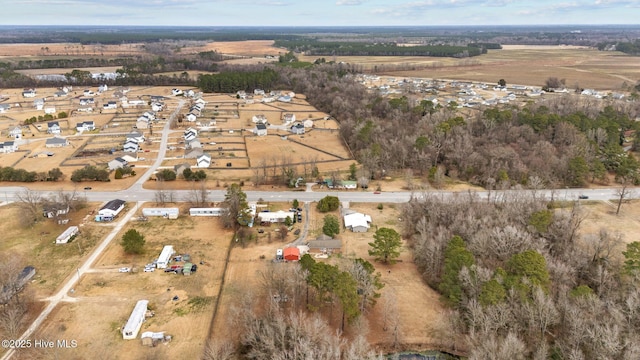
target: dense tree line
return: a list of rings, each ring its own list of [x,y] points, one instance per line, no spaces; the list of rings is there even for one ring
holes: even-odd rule
[[[222,70],[219,74],[201,75],[198,80],[198,87],[205,92],[211,92],[234,93],[240,90],[249,91],[256,89],[270,90],[277,83],[278,77],[277,71],[266,67],[260,71],[248,71],[242,72]]]
[[[603,228],[599,233],[582,235],[579,229],[586,216],[578,204],[565,209],[550,210],[550,204],[531,196],[518,198],[503,194],[486,201],[467,194],[452,199],[430,196],[423,200],[410,202],[403,209],[404,234],[411,240],[416,263],[428,284],[439,290],[451,310],[450,324],[443,329],[442,345],[468,350],[470,359],[585,359],[608,358],[632,359],[640,357],[640,314],[637,310],[640,303],[637,271],[624,271],[620,259],[622,237]]]
[[[64,175],[59,168],[53,168],[47,172],[43,172],[29,171],[22,169],[16,169],[12,167],[0,167],[0,181],[15,182],[25,182],[48,181],[58,181],[64,178]]]
[[[90,165],[88,165],[83,168],[79,169],[73,171],[70,179],[74,182],[91,181],[101,181],[105,182],[110,181],[109,176],[109,171],[106,169],[100,168]]]
[[[0,67],[3,68],[13,70],[36,69],[44,69],[57,68],[68,69],[90,67],[100,67],[121,66],[135,63],[141,59],[132,57],[126,58],[116,58],[93,57],[89,58],[61,58],[51,59],[29,60],[20,60],[16,62],[4,62],[0,63]]]
[[[484,47],[480,46],[427,45],[425,46],[399,46],[394,43],[347,42],[329,42],[310,40],[280,40],[275,43],[276,46],[283,47],[296,52],[303,52],[307,55],[330,56],[421,56],[448,57],[456,57],[456,58],[477,56],[483,53]]]
[[[251,28],[236,28],[232,30],[208,27],[191,27],[187,29],[182,27],[148,27],[126,28],[113,27],[107,32],[101,30],[93,32],[90,28],[85,31],[69,31],[69,29],[48,27],[37,29],[31,28],[29,32],[16,30],[15,32],[7,31],[0,39],[0,43],[79,43],[85,45],[103,44],[108,45],[116,45],[133,43],[189,40],[190,41],[234,41],[257,40],[292,39],[298,38],[299,35],[284,33],[283,29],[274,28],[272,31],[265,29],[256,30]]]
[[[599,50],[603,50],[614,49],[621,52],[631,55],[640,55],[640,39],[635,39],[635,41],[605,42],[600,43],[596,46]]]

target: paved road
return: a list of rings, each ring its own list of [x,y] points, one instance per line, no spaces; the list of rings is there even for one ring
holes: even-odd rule
[[[396,192],[383,192],[376,194],[370,191],[355,191],[246,191],[248,201],[256,201],[260,199],[267,201],[278,201],[287,202],[296,199],[301,202],[310,202],[317,201],[327,195],[338,196],[341,201],[377,203],[404,203],[413,198],[425,197],[425,193],[404,191]],[[618,198],[616,194],[617,189],[611,188],[607,189],[571,189],[549,190],[521,190],[456,192],[450,191],[428,191],[429,196],[437,196],[445,198],[456,196],[467,196],[470,192],[484,199],[489,198],[516,196],[528,194],[547,199],[564,200],[577,200],[579,195],[586,195],[591,200],[609,200]],[[95,191],[91,190],[85,192],[88,200],[99,202],[107,201],[117,198],[127,201],[154,201],[154,190],[149,190],[133,185],[130,189],[119,191]],[[17,200],[16,194],[26,190],[25,188],[15,186],[0,188],[0,201],[13,201]],[[226,190],[210,190],[208,193],[210,201],[223,201]],[[175,198],[179,201],[188,197],[190,190],[175,190]],[[58,191],[39,191],[44,196],[55,196]],[[629,198],[640,198],[640,191],[631,191]]]

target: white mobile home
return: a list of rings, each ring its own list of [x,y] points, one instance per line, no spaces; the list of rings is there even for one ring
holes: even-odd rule
[[[190,216],[205,216],[216,217],[221,216],[225,209],[221,208],[190,208],[189,213],[190,211]]]
[[[136,338],[139,331],[145,319],[147,310],[148,300],[139,300],[133,310],[126,324],[122,329],[123,339],[128,340]]]
[[[259,212],[257,215],[260,222],[266,222],[273,223],[284,222],[288,216],[292,221],[296,215],[294,212],[276,211],[278,212]]]
[[[61,235],[57,237],[56,242],[56,244],[63,244],[68,242],[74,235],[78,234],[79,230],[80,229],[76,226],[70,226],[69,228],[64,231]]]
[[[148,216],[146,217],[155,216],[161,216],[170,219],[177,219],[179,214],[179,209],[177,208],[143,208],[142,212],[143,216]]]
[[[162,269],[166,268],[168,265],[172,255],[176,252],[175,251],[171,245],[165,245],[159,257],[158,258],[156,265],[157,268]]]

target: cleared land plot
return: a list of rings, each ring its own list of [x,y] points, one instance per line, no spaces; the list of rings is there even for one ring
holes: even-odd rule
[[[86,208],[70,213],[68,217],[70,223],[63,225],[57,225],[53,219],[43,219],[32,227],[26,228],[20,225],[19,217],[24,216],[21,209],[16,205],[11,205],[0,207],[0,215],[3,220],[0,224],[0,231],[3,235],[3,240],[0,244],[0,253],[15,253],[24,260],[25,264],[35,266],[37,273],[29,288],[35,289],[36,297],[39,298],[51,295],[58,286],[69,276],[73,276],[75,268],[80,264],[82,259],[92,251],[95,246],[108,232],[109,228],[96,225],[85,219],[90,211],[96,204],[90,204]],[[55,244],[55,240],[64,230],[73,225],[80,226],[80,233],[75,239],[66,244]]]
[[[321,146],[328,150],[319,151],[317,146],[323,140],[332,140],[319,138],[317,142],[313,135],[310,139],[307,133],[303,139],[292,136],[287,140],[283,140],[277,136],[251,137],[247,139],[247,150],[253,166],[255,167],[264,162],[268,164],[283,157],[289,157],[292,163],[298,163],[309,162],[315,159],[317,161],[328,161],[343,160],[349,157],[337,138],[332,144],[322,144]]]
[[[131,256],[124,254],[118,242],[122,235],[118,235],[94,265],[94,270],[83,277],[73,296],[76,302],[63,305],[49,317],[46,324],[33,336],[53,338],[69,338],[82,339],[77,349],[69,350],[63,354],[85,358],[89,355],[112,354],[125,354],[122,358],[141,359],[162,356],[195,359],[201,357],[207,337],[215,300],[219,290],[223,267],[231,234],[221,227],[218,219],[208,218],[193,218],[183,215],[177,220],[151,218],[146,222],[132,222],[123,232],[133,227],[143,234],[146,240],[145,253],[139,256]],[[139,338],[131,341],[123,340],[119,329],[126,321],[136,301],[147,298],[155,315],[144,323],[141,331],[163,331],[173,336],[173,341],[166,346],[161,345],[155,348],[149,348],[142,346]],[[148,273],[142,272],[142,267],[157,257],[163,245],[173,244],[178,254],[189,253],[199,269],[190,276],[176,275],[159,270]],[[122,266],[133,267],[134,273],[119,273],[118,268]],[[179,299],[173,302],[172,298],[177,295]]]

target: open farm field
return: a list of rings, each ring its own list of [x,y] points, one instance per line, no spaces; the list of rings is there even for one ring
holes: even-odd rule
[[[466,59],[422,57],[355,57],[335,57],[335,61],[342,61],[363,66],[366,71],[395,76],[478,81],[490,83],[495,83],[502,78],[509,84],[516,84],[541,86],[548,77],[555,77],[566,80],[567,87],[593,88],[600,90],[620,90],[623,83],[634,85],[640,74],[640,64],[637,57],[630,56],[617,52],[606,52],[588,48],[562,47],[518,47],[506,47],[501,50],[489,50],[488,54]],[[317,56],[300,56],[301,61],[314,61]]]
[[[81,56],[86,57],[116,57],[142,55],[146,53],[144,49],[144,44],[140,43],[123,44],[115,45],[106,45],[102,44],[96,45],[83,45],[79,43],[21,43],[19,44],[0,44],[0,56],[9,59],[16,57],[24,60],[25,56],[33,60],[45,59],[51,57],[77,57]]]
[[[195,53],[209,51],[215,51],[222,54],[228,54],[241,56],[258,57],[264,57],[267,55],[277,56],[281,53],[285,53],[287,49],[281,49],[273,46],[274,42],[273,40],[251,40],[247,41],[219,41],[209,42],[201,46],[189,47],[181,49],[181,52]]]

